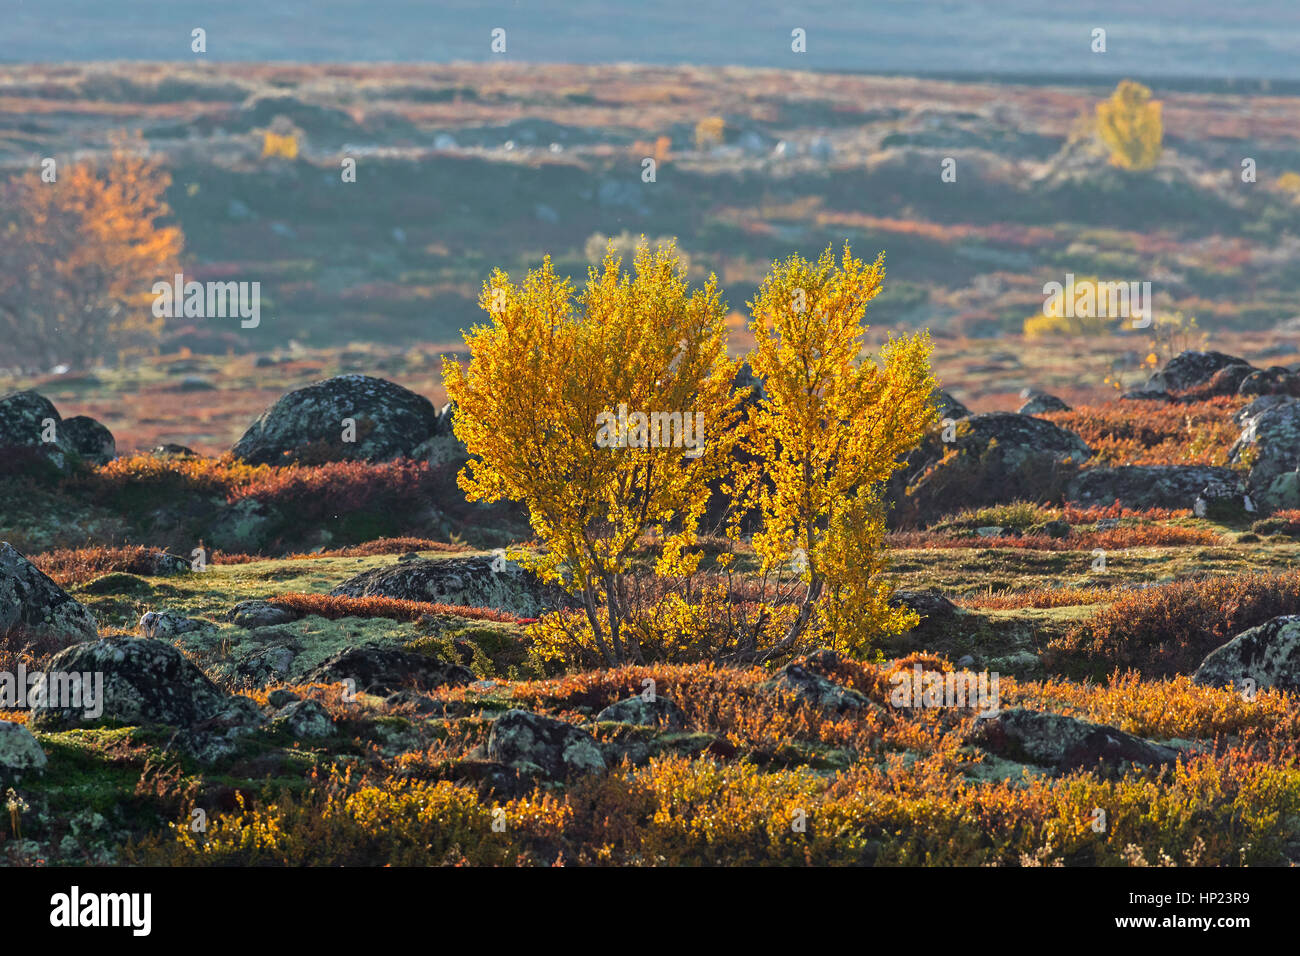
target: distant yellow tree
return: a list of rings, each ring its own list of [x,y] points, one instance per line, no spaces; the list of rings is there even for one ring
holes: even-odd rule
[[[116,144],[108,160],[56,167],[56,180],[46,183],[38,172],[5,183],[0,198],[0,350],[11,354],[21,367],[48,367],[57,362],[77,367],[112,358],[114,349],[153,341],[163,324],[151,311],[153,282],[173,276],[184,243],[181,229],[164,221],[172,214],[164,198],[171,178],[159,162],[141,154],[124,141]]]
[[[704,287],[691,292],[672,246],[652,251],[643,243],[636,251],[633,275],[621,272],[621,260],[610,250],[600,268],[591,268],[585,292],[575,298],[569,280],[556,277],[549,258],[517,285],[498,269],[484,285],[480,301],[491,321],[468,332],[469,367],[444,359],[443,374],[448,396],[457,406],[452,426],[472,458],[458,480],[470,501],[523,501],[544,552],[528,561],[546,579],[563,585],[580,600],[585,623],[577,644],[592,648],[608,666],[644,659],[637,632],[629,626],[634,611],[629,582],[637,540],[649,534],[658,542],[657,575],[690,575],[701,557],[692,549],[713,483],[728,470],[740,399],[730,393],[738,363],[726,357],[725,306],[712,276]],[[557,613],[542,624],[569,627],[570,617]]]
[[[695,141],[697,149],[705,150],[724,143],[726,126],[725,120],[721,117],[714,116],[705,118],[697,122],[695,129]]]
[[[1151,92],[1147,87],[1126,79],[1120,83],[1112,96],[1097,106],[1097,122],[1099,135],[1111,152],[1111,162],[1122,168],[1135,171],[1150,169],[1157,163],[1162,151],[1162,102],[1151,99]]]
[[[765,571],[794,560],[807,586],[801,601],[767,610],[787,618],[786,635],[769,653],[791,650],[806,632],[855,653],[866,653],[878,638],[914,626],[914,614],[888,604],[893,585],[885,576],[885,507],[879,495],[881,487],[938,418],[929,398],[935,386],[930,365],[931,344],[927,333],[892,341],[882,350],[882,364],[861,360],[865,330],[862,320],[867,303],[879,293],[884,278],[883,255],[870,264],[853,257],[847,244],[838,265],[829,246],[814,264],[796,255],[774,266],[750,304],[756,346],[751,366],[764,383],[765,400],[751,408],[746,437],[757,461],[749,486],[761,512],[763,527],[752,539]]]
[[[262,157],[292,160],[297,158],[299,151],[299,144],[297,136],[292,132],[281,133],[270,130],[264,130]]]
[[[1117,331],[1128,313],[1119,314],[1119,309],[1112,315],[1109,289],[1114,283],[1101,282],[1097,277],[1083,277],[1074,279],[1072,308],[1063,295],[1046,300],[1042,313],[1028,317],[1023,324],[1023,334],[1029,338],[1058,337],[1094,337]]]

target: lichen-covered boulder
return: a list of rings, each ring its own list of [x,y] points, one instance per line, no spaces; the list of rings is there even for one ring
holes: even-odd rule
[[[1236,392],[1244,396],[1280,395],[1296,397],[1300,395],[1300,375],[1285,367],[1275,366],[1266,369],[1253,371],[1242,377]]]
[[[170,641],[180,635],[211,627],[212,625],[205,621],[188,617],[175,611],[163,610],[161,611],[149,611],[142,615],[137,627],[138,632],[142,638]]]
[[[1123,507],[1134,509],[1160,508],[1179,509],[1194,509],[1198,499],[1233,509],[1238,514],[1244,513],[1246,488],[1239,474],[1227,468],[1208,466],[1124,466],[1089,468],[1080,471],[1069,483],[1066,494],[1068,501],[1086,507],[1107,507],[1117,502]]]
[[[375,596],[474,607],[491,608],[526,617],[539,617],[542,613],[571,605],[571,599],[560,587],[542,581],[537,575],[518,564],[503,557],[480,557],[410,560],[363,572],[335,587],[330,593],[337,596],[360,597]]]
[[[1290,509],[1300,507],[1300,475],[1296,472],[1300,464],[1300,399],[1278,396],[1268,396],[1257,399],[1236,415],[1236,420],[1242,427],[1242,433],[1229,451],[1230,464],[1250,464],[1247,487],[1256,503],[1265,510]]]
[[[3,541],[0,545],[0,636],[20,632],[36,638],[51,637],[63,641],[80,641],[94,639],[98,634],[98,626],[90,611],[70,596],[8,543]]]
[[[325,660],[306,675],[304,682],[335,683],[351,679],[357,692],[392,692],[404,687],[415,686],[428,690],[446,685],[463,686],[473,681],[476,676],[465,667],[430,656],[372,644],[348,646]]]
[[[335,735],[336,731],[333,721],[323,706],[315,700],[297,700],[284,705],[274,716],[271,721],[271,729],[284,731],[294,738],[304,739],[321,738]]]
[[[1192,682],[1202,686],[1243,688],[1245,681],[1252,681],[1256,690],[1278,689],[1291,692],[1300,691],[1300,614],[1278,617],[1243,632],[1206,656],[1192,677]]]
[[[1070,406],[1058,397],[1045,393],[1036,393],[1031,395],[1025,403],[1017,410],[1018,414],[1031,416],[1051,412],[1065,412],[1071,410]]]
[[[1187,350],[1172,358],[1164,368],[1152,375],[1144,387],[1144,391],[1162,390],[1171,393],[1184,392],[1207,385],[1218,372],[1228,366],[1242,366],[1248,373],[1254,369],[1245,359],[1214,351]]]
[[[1063,715],[1024,709],[1009,709],[990,715],[977,717],[969,742],[1003,759],[1047,767],[1063,773],[1075,770],[1090,770],[1100,765],[1120,770],[1127,765],[1161,765],[1176,762],[1179,751],[1126,733],[1112,727],[1092,723]]]
[[[639,695],[616,702],[606,707],[596,715],[596,720],[670,728],[680,728],[684,722],[680,709],[671,699],[656,694],[650,701]]]
[[[47,756],[30,731],[23,725],[8,721],[0,721],[0,782],[6,785],[18,782],[25,777],[42,773],[48,762]]]
[[[76,451],[65,429],[61,417],[52,402],[35,391],[27,390],[10,393],[0,398],[0,455],[7,454],[6,449],[25,449],[37,454],[56,468],[64,471],[70,467]]]
[[[112,461],[116,456],[116,448],[114,436],[108,428],[96,420],[87,416],[74,416],[63,420],[59,428],[76,453],[82,460],[102,465]]]
[[[1019,414],[997,412],[970,416],[929,434],[908,457],[906,465],[890,480],[887,495],[895,507],[895,524],[924,524],[955,510],[1025,499],[1051,500],[1061,498],[1065,484],[1081,464],[1092,456],[1092,451],[1078,435],[1042,419]]]
[[[506,712],[494,722],[487,746],[488,759],[526,770],[537,770],[553,779],[562,779],[582,774],[604,771],[606,763],[600,746],[590,734],[566,722],[527,711],[517,709]]]
[[[293,622],[301,616],[293,609],[262,600],[247,600],[237,603],[227,614],[226,619],[237,626],[247,628],[269,627]]]
[[[76,645],[57,653],[46,666],[47,673],[102,674],[102,714],[89,716],[85,708],[68,706],[66,701],[45,700],[31,710],[31,726],[41,729],[61,729],[99,720],[110,720],[128,724],[159,724],[184,728],[212,718],[226,706],[228,699],[193,663],[171,644],[147,638],[112,637]]]
[[[254,464],[272,464],[300,460],[354,460],[376,462],[412,456],[415,449],[434,434],[439,416],[428,399],[387,380],[352,373],[328,379],[287,393],[253,423],[232,450],[235,457]],[[350,418],[356,431],[345,441],[345,423]]]
[[[775,673],[773,679],[759,685],[760,691],[791,699],[818,709],[838,712],[855,711],[870,706],[870,701],[858,691],[832,680],[828,675],[838,663],[839,657],[835,651],[821,649],[785,665]]]

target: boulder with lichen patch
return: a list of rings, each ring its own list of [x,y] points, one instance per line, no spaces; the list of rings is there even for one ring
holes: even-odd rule
[[[54,468],[63,471],[70,468],[77,452],[63,426],[62,419],[52,402],[35,391],[26,390],[7,394],[0,398],[0,456],[16,457],[21,452],[31,453],[34,461],[44,461]]]
[[[1246,360],[1215,351],[1186,350],[1168,361],[1164,368],[1152,375],[1142,390],[1147,391],[1165,391],[1171,393],[1184,392],[1207,385],[1220,370],[1230,366],[1244,367],[1248,372],[1254,369]]]
[[[1023,709],[1011,709],[978,718],[968,741],[1002,759],[1048,767],[1062,773],[1077,770],[1091,770],[1101,765],[1111,769],[1121,769],[1129,765],[1156,766],[1174,763],[1179,755],[1177,750],[1137,737],[1114,728],[1059,714]]]
[[[1070,481],[1066,494],[1067,500],[1083,507],[1108,507],[1116,503],[1123,507],[1137,510],[1152,508],[1193,509],[1198,499],[1221,504],[1244,515],[1246,488],[1239,474],[1227,468],[1191,465],[1125,465],[1084,469]]]
[[[571,599],[561,588],[543,581],[534,573],[512,561],[485,556],[481,557],[411,560],[363,572],[335,587],[330,593],[336,596],[359,597],[381,597],[464,606],[492,608],[525,617],[537,617],[546,612],[571,605]]]
[[[116,458],[116,448],[114,436],[108,428],[96,420],[87,416],[74,416],[63,420],[59,428],[76,453],[82,460],[101,465],[106,464]]]
[[[683,723],[683,718],[679,707],[671,700],[665,697],[656,695],[651,699],[638,695],[614,703],[601,710],[596,716],[597,721],[606,721],[653,727],[680,728]]]
[[[86,706],[73,706],[71,700],[44,700],[31,710],[30,724],[39,729],[60,729],[106,720],[129,724],[158,724],[187,728],[219,714],[229,700],[179,649],[162,641],[145,638],[113,637],[75,645],[56,654],[45,667],[48,674],[83,674],[102,675],[102,699],[96,703],[103,711],[90,715]]]
[[[0,545],[0,635],[19,633],[38,639],[50,638],[62,641],[80,641],[94,639],[98,634],[98,626],[91,612],[67,593],[8,543],[3,541]]]
[[[1061,498],[1065,485],[1082,463],[1092,457],[1092,451],[1077,434],[1045,420],[1025,415],[998,412],[974,415],[957,421],[953,427],[930,433],[908,457],[905,466],[890,479],[887,495],[894,505],[894,524],[925,524],[956,509],[1007,503],[1013,500],[1052,500]]]
[[[0,721],[0,783],[7,785],[18,782],[27,777],[42,774],[48,763],[48,759],[42,748],[30,731],[23,725],[9,721]]]
[[[1036,393],[1031,395],[1017,411],[1017,414],[1033,416],[1051,412],[1067,412],[1071,410],[1070,406],[1058,397],[1045,393]]]
[[[271,729],[282,731],[297,739],[312,739],[332,736],[337,732],[332,719],[320,702],[312,700],[299,700],[288,703],[278,710],[271,720]]]
[[[1285,615],[1246,630],[1206,656],[1192,677],[1192,682],[1202,686],[1244,688],[1250,680],[1256,690],[1274,689],[1292,692],[1300,691],[1300,615]]]
[[[554,780],[605,770],[606,763],[600,746],[590,734],[566,722],[528,711],[516,709],[507,712],[494,721],[487,746],[487,754],[490,760],[526,770],[537,770]]]
[[[1281,396],[1264,396],[1257,399],[1234,417],[1243,430],[1229,451],[1229,464],[1249,467],[1247,486],[1252,497],[1263,510],[1292,509],[1300,507],[1300,399]]]
[[[327,379],[287,393],[253,423],[232,449],[235,457],[253,464],[279,464],[300,460],[343,460],[377,462],[413,456],[416,448],[436,433],[438,413],[428,399],[392,382],[356,373]],[[355,425],[355,433],[345,440],[345,419]]]
[[[858,691],[834,680],[830,677],[840,660],[838,653],[821,648],[778,669],[771,680],[759,685],[760,692],[772,694],[821,710],[839,712],[860,710],[871,706],[869,699]]]
[[[226,615],[226,620],[237,626],[250,629],[280,625],[293,622],[299,618],[300,614],[291,608],[263,600],[246,600],[236,604]]]
[[[431,656],[378,645],[367,644],[347,647],[325,660],[306,675],[303,682],[334,683],[349,680],[355,681],[355,690],[369,692],[390,692],[413,686],[428,689],[444,686],[464,686],[475,680],[475,675],[465,667]]]

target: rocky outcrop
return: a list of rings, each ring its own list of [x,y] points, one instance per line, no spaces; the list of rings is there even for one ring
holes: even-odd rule
[[[75,416],[62,420],[60,430],[78,456],[85,461],[101,465],[106,464],[116,458],[116,448],[114,436],[108,428],[94,419],[86,416]]]
[[[958,420],[952,428],[933,431],[910,456],[905,467],[891,479],[887,494],[895,506],[894,522],[899,524],[926,523],[955,510],[1018,500],[1052,500],[1061,498],[1065,485],[1081,463],[1092,457],[1092,451],[1078,435],[1039,418],[1012,413],[986,413]]]
[[[9,785],[20,782],[23,778],[41,774],[47,765],[48,759],[43,750],[30,731],[23,725],[8,721],[0,721],[0,784]]]
[[[1179,509],[1194,509],[1198,499],[1233,510],[1239,515],[1245,512],[1246,488],[1239,474],[1229,469],[1209,466],[1125,466],[1090,468],[1080,471],[1069,483],[1066,494],[1069,501],[1085,507],[1106,507],[1118,502],[1122,507],[1134,509],[1158,508]]]
[[[969,742],[1001,758],[1050,768],[1061,773],[1077,770],[1090,770],[1100,765],[1119,770],[1128,765],[1162,765],[1175,762],[1179,751],[1130,735],[1112,727],[1092,723],[1063,715],[1023,709],[1011,709],[989,716],[978,717]]]
[[[1292,692],[1300,691],[1300,615],[1289,615],[1275,618],[1243,632],[1206,656],[1192,677],[1192,682],[1202,686],[1244,688],[1244,681],[1252,681],[1256,690],[1276,689]]]
[[[1282,395],[1300,398],[1300,375],[1285,367],[1275,366],[1266,369],[1253,371],[1243,377],[1236,392],[1244,396]]]
[[[98,626],[90,611],[74,599],[5,541],[0,544],[0,635],[20,632],[36,639],[49,638],[64,642],[89,640],[98,636]]]
[[[63,425],[61,418],[53,403],[35,391],[27,390],[7,394],[0,398],[0,455],[6,454],[6,449],[25,449],[61,471],[70,468],[76,456],[76,451]]]
[[[932,402],[937,408],[941,418],[957,419],[969,417],[971,413],[967,407],[946,391],[936,388],[932,394]]]
[[[1037,415],[1050,412],[1065,412],[1071,410],[1070,406],[1058,397],[1045,393],[1036,393],[1031,395],[1016,412],[1022,415]]]
[[[665,697],[656,695],[652,700],[647,700],[640,696],[631,697],[612,704],[600,711],[596,716],[597,721],[610,721],[645,726],[653,726],[669,728],[680,728],[683,723],[681,711],[673,701]]]
[[[331,717],[321,704],[313,700],[296,700],[281,707],[271,720],[271,729],[285,732],[295,738],[304,739],[321,738],[332,736],[337,732]]]
[[[463,686],[475,680],[474,674],[462,666],[429,656],[377,645],[360,645],[345,648],[321,663],[306,675],[304,682],[335,683],[351,679],[357,692],[391,692],[407,686],[416,686],[426,690],[446,685]]]
[[[1171,359],[1164,368],[1152,375],[1142,390],[1147,392],[1160,391],[1179,393],[1206,386],[1223,369],[1230,366],[1237,366],[1244,369],[1243,377],[1253,371],[1253,367],[1244,359],[1215,351],[1187,350]],[[1226,394],[1232,394],[1235,388],[1231,388]]]
[[[330,593],[337,596],[360,597],[376,596],[464,606],[492,608],[525,617],[537,617],[547,611],[570,605],[570,598],[561,588],[541,581],[534,573],[513,562],[500,558],[483,557],[411,560],[364,572],[335,587]]]
[[[527,711],[517,709],[506,712],[494,722],[487,746],[488,759],[527,771],[538,771],[553,779],[562,779],[582,774],[604,771],[606,763],[600,746],[591,735],[569,723]]]
[[[30,723],[38,729],[62,729],[100,720],[118,721],[124,724],[160,724],[185,728],[218,715],[228,703],[228,698],[174,646],[155,639],[114,637],[72,646],[55,655],[45,668],[49,674],[102,674],[102,714],[90,715],[86,707],[59,700],[45,700],[32,709]]]
[[[254,422],[232,450],[235,457],[254,464],[278,464],[293,461],[355,460],[376,462],[414,456],[414,450],[435,433],[439,415],[427,398],[386,380],[355,374],[325,380],[287,393]],[[346,440],[345,418],[353,421],[356,433]]]
[[[269,627],[289,623],[298,619],[300,615],[292,609],[263,600],[248,600],[237,603],[227,614],[226,619],[237,627],[250,628]]]
[[[839,661],[839,654],[823,648],[778,669],[772,680],[760,685],[760,690],[793,700],[820,710],[840,712],[859,710],[870,706],[870,701],[863,694],[831,679],[828,675]]]
[[[1228,453],[1231,464],[1250,464],[1247,480],[1248,490],[1261,509],[1269,510],[1300,508],[1300,475],[1296,472],[1300,464],[1300,399],[1278,396],[1267,396],[1257,399],[1237,414],[1236,420],[1244,429]]]
[[[137,629],[140,635],[145,638],[170,641],[180,635],[211,627],[208,622],[187,617],[178,612],[163,610],[146,612],[138,622]]]

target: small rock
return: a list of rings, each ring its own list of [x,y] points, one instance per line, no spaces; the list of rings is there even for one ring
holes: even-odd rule
[[[237,603],[227,614],[226,619],[237,626],[250,629],[280,625],[293,622],[301,616],[292,609],[263,600],[248,600]]]
[[[680,710],[674,702],[668,698],[656,695],[653,700],[648,701],[638,695],[617,702],[606,707],[595,716],[598,721],[607,721],[646,726],[658,726],[668,728],[680,728],[683,724],[683,718]]]
[[[1192,682],[1201,686],[1243,688],[1243,681],[1252,680],[1256,690],[1274,689],[1294,692],[1300,690],[1300,615],[1281,616],[1244,631],[1206,656],[1192,677]]]
[[[272,729],[285,731],[295,738],[321,738],[334,735],[337,731],[328,713],[321,704],[313,700],[296,700],[282,707],[273,718],[271,723]]]
[[[290,703],[297,701],[301,699],[299,695],[291,691],[284,689],[278,689],[270,692],[267,696],[268,704],[274,708],[279,709]]]
[[[7,721],[0,721],[0,782],[7,784],[13,783],[28,775],[38,775],[43,772],[48,762],[48,758],[31,732],[23,725]]]

